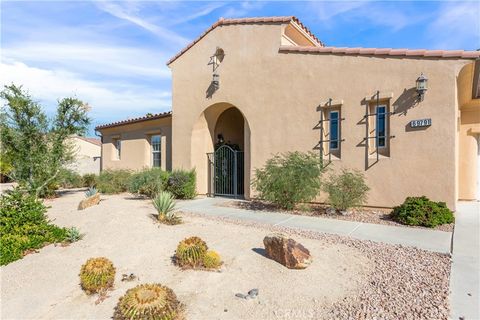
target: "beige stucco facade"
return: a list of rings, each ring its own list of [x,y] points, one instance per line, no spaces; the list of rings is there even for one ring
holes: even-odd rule
[[[152,136],[161,135],[161,168],[165,170],[171,170],[172,166],[171,157],[172,144],[171,125],[171,116],[125,124],[120,126],[116,126],[100,129],[102,136],[102,169],[120,169],[141,170],[145,168],[149,168],[153,166],[151,140]],[[119,157],[116,147],[117,140],[121,140],[120,155]]]
[[[68,143],[71,145],[73,154],[73,161],[67,167],[72,170],[82,175],[87,174],[99,174],[100,170],[101,162],[101,145],[99,140],[91,138],[86,138],[77,136],[73,136],[68,139]]]
[[[256,168],[261,168],[267,159],[278,153],[297,150],[318,152],[321,133],[320,118],[329,118],[329,107],[340,112],[340,147],[329,156],[328,142],[324,142],[324,157],[328,169],[334,172],[342,168],[358,169],[364,173],[370,188],[367,204],[372,206],[391,207],[400,203],[408,196],[426,195],[434,200],[446,202],[454,210],[457,199],[475,199],[478,187],[477,145],[480,108],[477,100],[471,97],[475,59],[419,56],[404,56],[373,54],[340,54],[302,51],[296,52],[281,50],[282,46],[317,47],[319,42],[292,22],[222,24],[207,32],[201,39],[168,64],[172,71],[172,110],[170,144],[172,168],[195,168],[197,172],[197,192],[209,194],[211,185],[207,154],[213,151],[219,134],[232,143],[238,144],[244,152],[245,182],[245,198],[254,197],[255,193],[250,186]],[[147,165],[145,131],[152,129],[151,123],[141,122],[134,125],[103,130],[104,142],[103,152],[104,168],[130,167],[139,168]],[[387,116],[387,148],[377,149],[374,142],[375,128],[374,114],[377,104],[384,105],[391,114]],[[132,153],[124,162],[108,160],[113,149],[108,138],[117,134],[129,137]],[[219,88],[212,91],[212,66],[206,64],[217,48],[222,48],[226,56],[215,71],[219,76]],[[428,76],[428,89],[421,102],[415,89],[416,80],[421,73]],[[432,125],[411,129],[410,120],[431,119]],[[328,140],[329,133],[328,122],[323,125],[323,140]],[[320,195],[318,200],[322,201],[325,195]]]

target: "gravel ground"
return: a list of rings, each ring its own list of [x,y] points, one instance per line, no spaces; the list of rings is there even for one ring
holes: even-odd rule
[[[315,216],[325,218],[343,220],[354,221],[368,223],[388,225],[412,228],[432,229],[449,232],[453,232],[454,224],[447,224],[438,226],[434,228],[428,228],[420,226],[410,226],[399,223],[391,219],[390,215],[391,209],[383,209],[379,208],[373,209],[352,209],[350,215],[332,214],[327,214],[326,212],[327,206],[320,204],[311,204],[306,208],[309,210],[295,210],[289,211],[280,209],[274,205],[260,201],[254,200],[256,201],[233,200],[220,202],[215,205],[258,211],[269,211],[282,212],[292,214],[310,216]]]
[[[357,240],[351,238],[283,227],[273,226],[229,218],[205,216],[205,218],[235,224],[281,232],[291,235],[320,240],[330,244],[341,244],[361,251],[366,257],[375,262],[373,271],[368,281],[358,294],[345,297],[342,301],[336,302],[326,310],[327,318],[344,319],[449,319],[449,304],[448,300],[451,259],[449,255],[430,252],[410,247]],[[197,215],[202,213],[182,213],[186,215]],[[318,313],[317,318],[323,317]]]

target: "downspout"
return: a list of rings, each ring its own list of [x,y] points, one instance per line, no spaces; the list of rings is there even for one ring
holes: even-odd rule
[[[95,136],[99,137],[101,140],[101,147],[100,164],[100,173],[102,172],[103,168],[103,135],[99,134],[99,133],[95,128],[94,132]]]

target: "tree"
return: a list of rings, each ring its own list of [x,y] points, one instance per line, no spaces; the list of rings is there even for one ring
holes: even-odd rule
[[[61,168],[73,160],[73,154],[71,145],[67,143],[67,138],[71,135],[83,135],[90,123],[88,116],[88,105],[75,98],[66,98],[59,100],[56,115],[49,119],[40,106],[22,87],[13,84],[5,87],[0,96],[6,103],[2,108],[0,114],[0,142],[2,156],[12,160],[12,166],[9,176],[36,196],[44,196],[48,190],[49,185],[53,184]]]

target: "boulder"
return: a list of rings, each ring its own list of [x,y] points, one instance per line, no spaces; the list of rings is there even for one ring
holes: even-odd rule
[[[100,202],[100,194],[98,193],[90,197],[86,198],[79,203],[78,210],[82,210],[91,206],[96,205]]]
[[[312,261],[309,250],[304,247],[303,245],[284,235],[279,233],[275,233],[266,236],[263,240],[267,257],[274,260],[290,269],[305,269]]]

